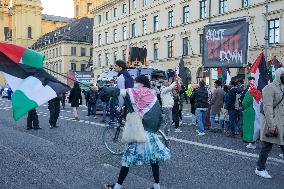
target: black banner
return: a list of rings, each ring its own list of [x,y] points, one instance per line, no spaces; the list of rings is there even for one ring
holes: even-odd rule
[[[210,68],[225,68],[223,67],[232,68],[237,68],[244,67],[247,63],[248,38],[249,24],[245,18],[241,18],[236,20],[213,23],[208,25],[204,27],[203,40],[203,66]]]

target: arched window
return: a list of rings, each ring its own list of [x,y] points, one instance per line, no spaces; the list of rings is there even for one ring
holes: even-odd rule
[[[32,27],[30,25],[28,28],[28,38],[31,39],[32,39]]]

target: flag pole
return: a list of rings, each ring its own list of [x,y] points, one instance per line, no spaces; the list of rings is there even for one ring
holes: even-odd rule
[[[264,37],[265,41],[265,59],[267,65],[268,59],[268,41],[269,43],[268,38],[269,40],[268,35],[268,0],[266,0],[266,4],[265,7],[266,11],[265,16],[266,25],[265,34],[265,39]]]

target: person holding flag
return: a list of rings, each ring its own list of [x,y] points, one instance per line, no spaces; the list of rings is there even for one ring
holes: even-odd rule
[[[260,104],[262,97],[262,93],[256,88],[255,79],[251,77],[248,83],[249,88],[245,95],[245,96],[242,102],[242,105],[244,109],[243,114],[243,141],[249,143],[246,147],[251,149],[255,149],[256,148],[255,143],[259,136],[261,122],[260,121]]]

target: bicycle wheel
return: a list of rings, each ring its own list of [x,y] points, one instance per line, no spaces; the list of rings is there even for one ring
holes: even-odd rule
[[[122,127],[114,126],[109,126],[104,130],[103,137],[103,142],[106,148],[111,154],[116,155],[122,155],[125,147],[125,145],[126,144],[122,143],[122,135],[123,129]]]
[[[162,143],[168,148],[169,148],[169,142],[166,135],[165,134],[162,130],[159,130],[157,133],[159,137],[160,138]]]

